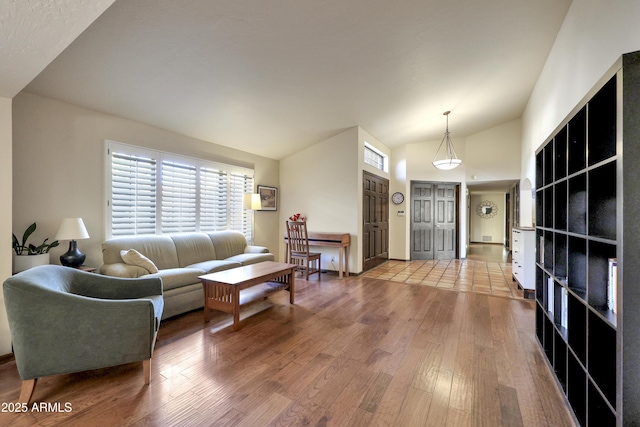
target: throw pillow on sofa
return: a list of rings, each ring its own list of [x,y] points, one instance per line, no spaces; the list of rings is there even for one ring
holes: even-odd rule
[[[158,269],[154,263],[150,259],[143,255],[135,249],[131,249],[127,250],[121,250],[120,253],[121,257],[126,264],[138,266],[144,268],[152,274],[157,273]]]

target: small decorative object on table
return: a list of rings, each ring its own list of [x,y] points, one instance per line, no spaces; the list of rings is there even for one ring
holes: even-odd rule
[[[65,218],[61,224],[56,237],[59,240],[69,240],[70,242],[68,251],[64,254],[60,256],[61,265],[75,268],[79,267],[84,263],[86,256],[85,254],[78,250],[76,240],[82,239],[86,239],[90,237],[81,218]]]

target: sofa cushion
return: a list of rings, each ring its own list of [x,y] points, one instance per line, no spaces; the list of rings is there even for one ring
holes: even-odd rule
[[[245,237],[240,231],[227,230],[225,231],[220,231],[209,233],[208,234],[214,246],[217,259],[223,260],[236,255],[244,253],[247,246],[247,242]]]
[[[146,275],[145,278],[154,277],[161,277],[163,285],[163,290],[168,290],[200,282],[199,276],[206,274],[204,270],[193,268],[173,268],[160,270],[159,269],[158,273]]]
[[[114,238],[106,241],[102,244],[104,264],[112,264],[124,262],[121,257],[120,252],[122,250],[134,249],[150,259],[160,270],[179,267],[178,259],[175,245],[173,241],[169,236],[157,235],[151,235],[147,236],[138,236]]]
[[[134,249],[130,249],[128,250],[121,250],[121,257],[126,264],[142,267],[150,273],[157,273],[158,269],[154,263],[149,259]]]
[[[170,236],[174,242],[178,256],[179,266],[184,267],[201,262],[218,259],[212,242],[208,235],[204,233],[183,233]]]
[[[239,262],[227,260],[211,260],[197,263],[187,266],[187,268],[193,268],[205,271],[207,273],[212,273],[217,271],[221,271],[242,266],[243,265]]]
[[[266,261],[274,261],[275,259],[274,254],[270,253],[244,253],[227,258],[227,261],[234,261],[239,263],[243,265],[247,265],[261,262]]]

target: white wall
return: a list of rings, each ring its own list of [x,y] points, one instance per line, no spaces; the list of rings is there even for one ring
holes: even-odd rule
[[[389,191],[392,195],[395,192],[400,192],[404,194],[405,198],[404,202],[398,205],[390,203],[389,208],[389,255],[390,259],[409,260],[409,230],[408,226],[409,222],[410,194],[408,190],[410,187],[407,176],[407,145],[398,147],[392,149],[390,159],[390,186]],[[404,211],[403,215],[398,214],[399,211]]]
[[[30,223],[37,221],[38,228],[33,241],[55,236],[58,227],[63,217],[82,217],[92,238],[78,242],[78,246],[87,256],[86,264],[97,267],[102,264],[101,244],[105,238],[104,149],[105,139],[171,152],[178,154],[255,168],[255,184],[279,186],[279,173],[277,161],[180,135],[143,124],[27,93],[22,91],[13,101],[13,230],[20,235]],[[273,253],[278,253],[278,215],[274,212],[256,212],[255,243],[269,247]],[[64,242],[60,247],[52,250],[51,263],[59,263],[59,256],[67,250],[68,243]]]
[[[12,260],[11,230],[12,226],[12,108],[12,100],[4,97],[0,97],[0,149],[3,154],[0,158],[0,201],[3,208],[0,212],[0,282],[11,276]],[[0,290],[0,355],[11,354],[11,341],[9,328],[6,313],[3,294]]]
[[[598,0],[573,0],[570,8],[523,115],[522,150],[522,179],[527,178],[535,184],[535,151],[608,70],[623,53],[640,50],[640,28],[637,22],[640,15],[640,2],[636,0],[618,0],[614,2],[605,2]]]
[[[520,178],[520,168],[522,128],[521,120],[515,120],[469,136],[465,140],[465,176],[468,181],[487,181],[515,179]]]
[[[503,244],[505,241],[505,231],[506,211],[505,194],[499,193],[488,193],[484,194],[472,194],[470,197],[470,242],[495,243]],[[497,207],[497,212],[495,216],[491,218],[484,218],[478,215],[476,210],[481,203],[486,201],[493,202]],[[482,236],[489,236],[492,240],[484,240]]]
[[[361,272],[362,264],[358,257],[359,216],[361,202],[359,196],[357,167],[358,163],[358,127],[353,127],[337,135],[281,160],[280,165],[281,200],[279,217],[280,255],[284,257],[284,246],[282,237],[285,233],[285,221],[293,214],[300,213],[307,218],[308,231],[327,232],[343,232],[351,234],[351,246],[349,262],[350,272]],[[322,252],[322,269],[338,271],[338,249],[315,247],[314,251]],[[337,261],[331,264],[331,257]]]

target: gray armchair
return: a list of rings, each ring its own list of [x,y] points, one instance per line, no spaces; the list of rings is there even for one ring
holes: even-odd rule
[[[28,403],[31,399],[38,378],[50,375],[76,372],[114,366],[143,360],[145,384],[150,384],[150,362],[163,309],[162,282],[159,278],[126,279],[103,276],[57,265],[46,265],[27,270],[11,277],[4,282],[3,291],[17,368],[23,382],[19,401]]]

